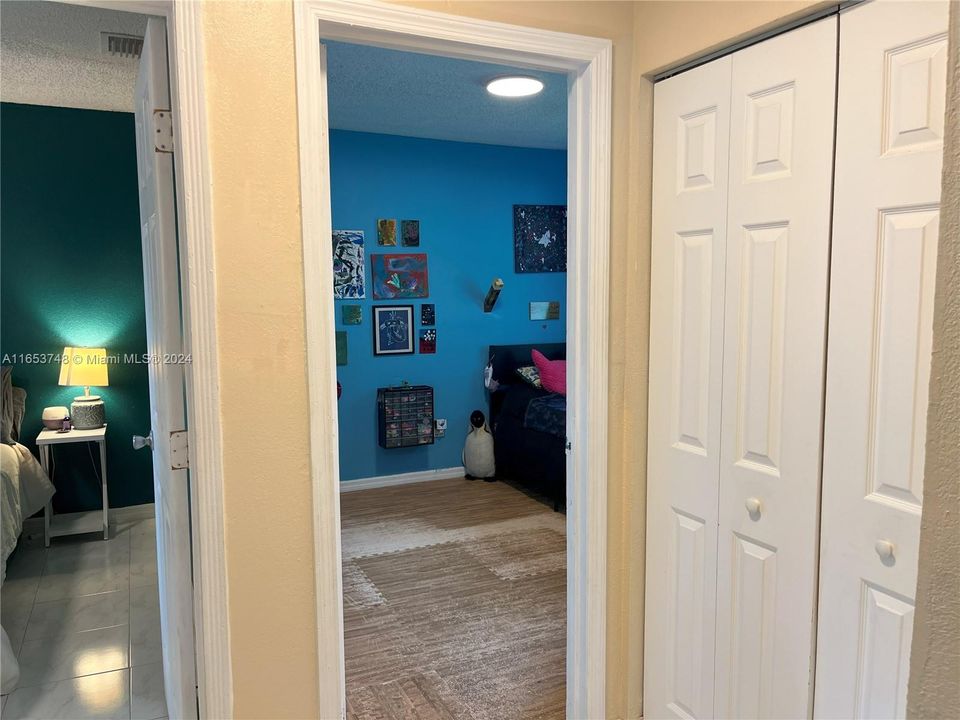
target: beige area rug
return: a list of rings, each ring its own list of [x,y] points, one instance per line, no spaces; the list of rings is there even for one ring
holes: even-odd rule
[[[441,719],[446,720],[509,720],[513,718],[563,718],[565,701],[565,516],[505,484],[451,480],[341,494],[347,713],[351,720]]]

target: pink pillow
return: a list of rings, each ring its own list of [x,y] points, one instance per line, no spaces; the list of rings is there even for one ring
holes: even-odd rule
[[[549,360],[540,352],[535,349],[532,352],[532,359],[539,372],[543,388],[550,392],[566,395],[566,360]]]

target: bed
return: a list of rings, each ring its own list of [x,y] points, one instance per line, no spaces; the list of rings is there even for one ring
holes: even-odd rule
[[[493,378],[498,384],[498,388],[490,393],[489,421],[493,436],[497,478],[514,483],[550,499],[555,511],[565,507],[566,473],[566,398],[531,386],[516,374],[517,367],[532,365],[531,351],[536,348],[550,360],[565,359],[566,345],[562,344],[490,345],[489,352]]]
[[[24,520],[43,508],[54,494],[54,488],[40,464],[27,447],[18,442],[23,417],[26,394],[24,390],[12,386],[11,369],[5,366],[2,370],[2,401],[0,407],[2,414],[2,435],[0,445],[0,530],[0,586],[6,576],[6,562],[14,549],[23,527]],[[19,678],[19,669],[7,635],[4,630],[0,635],[0,654],[2,658],[2,691],[5,695],[14,688]]]

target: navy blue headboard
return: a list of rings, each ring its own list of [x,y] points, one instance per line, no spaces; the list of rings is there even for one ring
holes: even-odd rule
[[[506,391],[511,385],[517,385],[525,383],[515,372],[517,368],[533,364],[531,352],[534,348],[551,360],[566,359],[566,343],[545,343],[529,345],[489,345],[488,361],[493,360],[493,378],[501,384],[501,388],[496,392],[490,393],[489,400],[489,415],[488,420],[492,427],[498,415],[504,399]]]
[[[493,359],[493,378],[502,384],[509,384],[523,381],[515,373],[516,369],[520,367],[533,364],[531,357],[531,351],[535,349],[551,360],[566,359],[566,343],[546,343],[544,344],[520,345],[493,345],[489,346],[488,360]]]

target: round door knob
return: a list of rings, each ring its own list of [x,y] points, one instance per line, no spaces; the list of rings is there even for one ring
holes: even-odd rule
[[[886,560],[892,558],[894,554],[894,547],[893,543],[887,540],[880,539],[875,542],[875,549],[878,555],[882,560]]]
[[[752,515],[759,514],[761,509],[761,502],[758,498],[752,497],[745,500],[745,507],[748,512]]]
[[[148,447],[152,448],[152,432],[145,437],[135,435],[132,439],[133,448],[138,450],[144,447]]]

